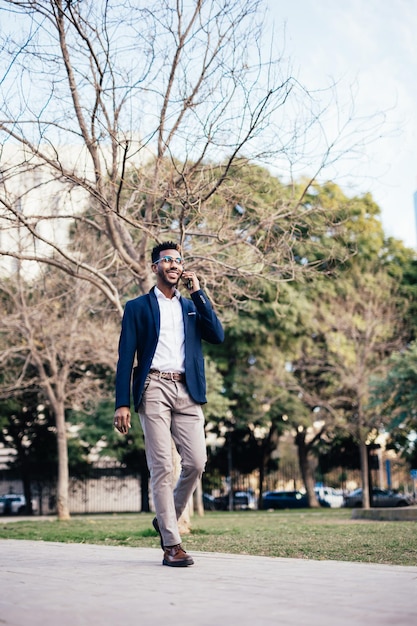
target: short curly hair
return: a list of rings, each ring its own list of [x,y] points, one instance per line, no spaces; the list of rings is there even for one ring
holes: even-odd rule
[[[156,263],[160,257],[160,252],[167,250],[177,250],[182,255],[181,247],[179,244],[172,241],[166,241],[155,246],[152,250],[151,255],[152,263]]]

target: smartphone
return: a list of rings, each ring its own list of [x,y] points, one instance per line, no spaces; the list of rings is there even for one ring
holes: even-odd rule
[[[193,286],[193,281],[190,279],[183,279],[183,283],[189,291],[190,290],[191,290]]]

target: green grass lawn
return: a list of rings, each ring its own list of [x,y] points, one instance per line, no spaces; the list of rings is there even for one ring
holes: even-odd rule
[[[353,561],[399,565],[417,565],[417,522],[351,520],[351,510],[344,509],[270,511],[206,512],[204,517],[193,516],[191,533],[182,537],[184,545],[188,552],[198,551],[256,555],[274,557]],[[159,539],[151,524],[153,514],[127,514],[76,516],[65,522],[60,522],[55,518],[0,522],[0,539],[21,539],[159,548]]]

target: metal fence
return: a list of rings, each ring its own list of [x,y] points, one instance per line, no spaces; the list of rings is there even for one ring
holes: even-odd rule
[[[83,478],[71,477],[69,488],[69,508],[71,514],[84,514],[130,512],[141,512],[141,485],[139,475],[125,473],[118,467],[96,468],[88,477]],[[282,466],[278,471],[266,475],[262,491],[304,489],[299,469],[295,464],[290,463]],[[389,486],[406,493],[414,493],[414,482],[410,474],[401,465],[391,467],[389,479],[392,484],[387,485],[388,477],[385,465],[372,472],[372,482],[374,486],[385,488]],[[45,484],[33,483],[32,494],[36,513],[46,515],[56,513],[56,486],[53,482]],[[347,492],[359,486],[361,481],[359,471],[346,471],[339,467],[320,479],[324,484]],[[257,498],[259,494],[258,474],[244,475],[233,472],[231,484],[233,490],[252,490]],[[23,483],[11,472],[4,470],[0,474],[0,495],[8,493],[23,494]],[[231,481],[224,477],[222,492],[227,492]]]
[[[141,488],[139,476],[134,474],[125,474],[117,468],[96,469],[86,478],[70,477],[69,488],[69,504],[70,514],[131,512],[141,512]],[[51,482],[40,484],[36,482],[32,484],[32,494],[35,513],[46,515],[56,513],[56,484]],[[23,494],[23,489],[22,481],[6,471],[2,471],[0,478],[0,496],[8,493]]]

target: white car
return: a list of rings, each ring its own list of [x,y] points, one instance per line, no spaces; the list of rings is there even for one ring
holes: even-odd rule
[[[323,501],[331,508],[341,508],[344,504],[344,499],[343,492],[340,490],[325,486],[319,486],[315,488],[316,496],[322,501]]]
[[[373,488],[373,498],[372,506],[377,507],[398,507],[409,506],[415,504],[413,496],[401,493],[397,493],[391,490],[386,490],[377,488]],[[344,506],[358,508],[362,507],[362,489],[358,488],[345,496],[345,501]]]
[[[24,495],[16,494],[7,494],[0,497],[0,514],[9,515],[17,515],[25,513],[26,507],[26,500]],[[36,512],[36,503],[33,499],[32,506],[33,512]]]

